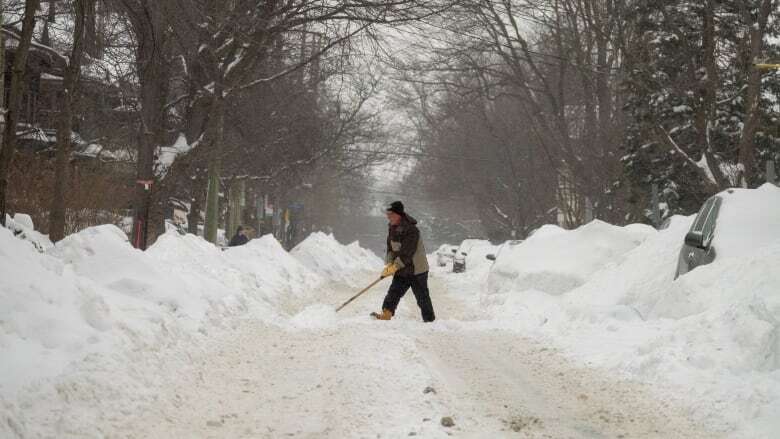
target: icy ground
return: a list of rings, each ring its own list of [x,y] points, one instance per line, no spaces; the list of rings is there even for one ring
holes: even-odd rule
[[[453,274],[450,267],[432,267],[430,286],[438,321],[423,325],[410,292],[392,322],[372,321],[367,314],[378,309],[389,281],[384,281],[336,315],[334,308],[375,277],[382,260],[355,244],[343,246],[327,235],[314,234],[288,254],[269,236],[223,252],[193,236],[165,235],[146,253],[131,249],[122,232],[110,225],[87,229],[52,246],[23,215],[15,219],[10,230],[0,228],[0,438],[192,438],[398,438],[402,437],[547,438],[779,438],[780,432],[780,254],[780,189],[767,186],[738,194],[724,203],[723,223],[746,226],[716,237],[723,257],[674,281],[673,275],[680,244],[692,218],[674,218],[669,229],[658,231],[639,225],[617,227],[596,221],[569,232],[549,225],[520,245],[501,249],[495,265],[476,252],[467,258],[467,273]]]

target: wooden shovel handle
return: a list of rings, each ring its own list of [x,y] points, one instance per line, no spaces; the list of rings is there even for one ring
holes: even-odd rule
[[[339,311],[354,300],[367,291],[382,280],[385,278],[380,276],[379,278],[374,281],[362,290],[353,296],[348,300],[340,306],[337,308],[335,312]]]

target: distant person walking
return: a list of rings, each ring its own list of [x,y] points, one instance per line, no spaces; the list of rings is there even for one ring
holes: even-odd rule
[[[381,314],[373,313],[378,320],[390,320],[393,316],[400,301],[407,291],[411,288],[421,312],[423,321],[430,322],[436,320],[427,283],[429,267],[423,242],[415,219],[404,212],[404,204],[400,201],[396,201],[387,206],[386,213],[389,222],[387,244],[386,266],[383,272],[383,277],[392,275],[393,279],[383,303]]]
[[[245,233],[243,226],[238,226],[236,233],[229,242],[228,246],[231,247],[240,246],[246,244],[249,240]]]

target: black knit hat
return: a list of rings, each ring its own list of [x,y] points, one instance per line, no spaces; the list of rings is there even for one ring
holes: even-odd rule
[[[386,211],[389,212],[393,212],[403,216],[404,213],[404,206],[402,202],[400,201],[394,201],[387,207]]]

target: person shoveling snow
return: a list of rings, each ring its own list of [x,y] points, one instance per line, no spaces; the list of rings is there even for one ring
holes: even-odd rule
[[[383,303],[381,313],[372,313],[378,320],[390,320],[393,316],[400,301],[407,291],[411,288],[421,311],[423,321],[430,322],[436,320],[427,284],[428,274],[429,269],[424,246],[416,220],[405,213],[404,206],[401,201],[395,201],[388,206],[386,212],[389,223],[387,242],[386,266],[381,277],[394,276]]]

